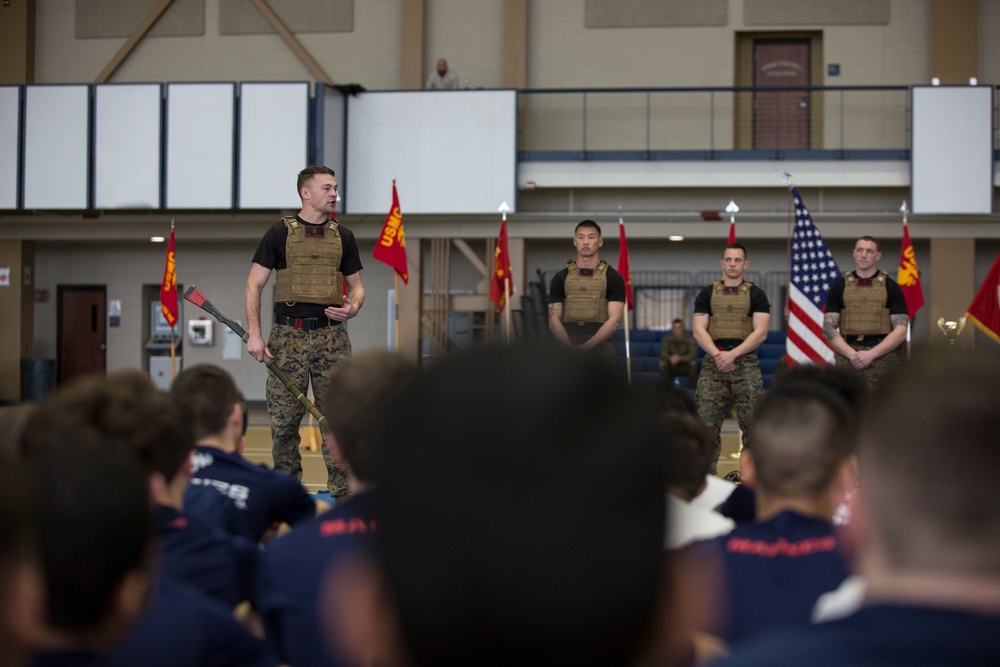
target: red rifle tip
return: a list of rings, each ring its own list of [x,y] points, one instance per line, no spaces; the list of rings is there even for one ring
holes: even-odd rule
[[[202,307],[207,300],[205,296],[197,287],[193,285],[187,289],[183,296],[184,299],[200,307]]]

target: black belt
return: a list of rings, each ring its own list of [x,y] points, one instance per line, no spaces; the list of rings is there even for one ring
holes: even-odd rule
[[[290,326],[307,331],[323,328],[333,325],[335,322],[326,317],[315,317],[299,318],[282,315],[275,315],[274,320],[276,324]]]
[[[852,346],[869,348],[877,345],[884,340],[885,335],[858,335],[850,336],[845,336],[845,340]]]

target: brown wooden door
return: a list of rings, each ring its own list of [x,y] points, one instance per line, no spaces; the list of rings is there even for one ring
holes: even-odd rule
[[[95,374],[104,375],[106,371],[106,286],[58,286],[58,333],[57,337],[58,355],[58,380],[60,384],[80,376]]]
[[[810,94],[808,90],[771,92],[758,90],[754,93],[753,114],[753,145],[755,149],[781,150],[810,148],[810,121],[811,113]],[[810,86],[810,43],[808,39],[756,39],[753,46],[754,69],[754,88],[805,86]]]

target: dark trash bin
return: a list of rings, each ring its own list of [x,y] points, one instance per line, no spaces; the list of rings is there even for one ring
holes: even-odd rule
[[[22,360],[22,401],[28,401],[41,399],[56,387],[56,359],[32,358]]]

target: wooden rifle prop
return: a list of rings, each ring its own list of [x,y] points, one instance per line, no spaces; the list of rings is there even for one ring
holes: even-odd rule
[[[288,390],[307,410],[317,421],[321,426],[326,427],[327,420],[317,407],[292,381],[276,364],[274,359],[264,354],[263,363]],[[195,285],[191,285],[184,293],[183,298],[212,315],[219,321],[227,326],[242,339],[245,344],[248,340],[248,334],[239,323],[224,316]]]

